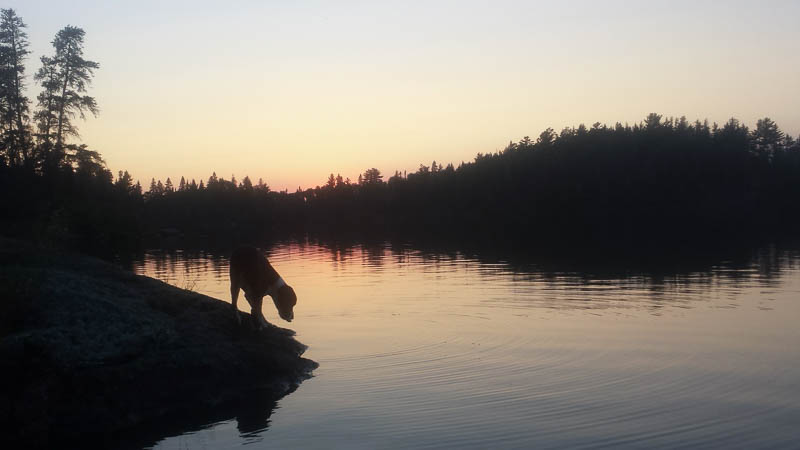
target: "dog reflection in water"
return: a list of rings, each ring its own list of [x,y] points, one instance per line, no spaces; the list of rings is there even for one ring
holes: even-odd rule
[[[241,247],[234,251],[230,260],[230,285],[232,305],[237,320],[241,325],[241,318],[238,312],[237,303],[240,288],[244,291],[245,297],[251,307],[251,315],[256,324],[257,328],[261,329],[268,324],[262,313],[262,305],[263,297],[267,295],[271,296],[281,318],[289,322],[293,320],[293,308],[297,301],[296,295],[293,289],[286,283],[258,249],[251,247]]]

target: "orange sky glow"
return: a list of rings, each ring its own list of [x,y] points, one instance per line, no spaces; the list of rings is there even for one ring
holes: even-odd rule
[[[221,9],[217,2],[142,2],[127,4],[96,1],[54,2],[34,0],[10,3],[28,24],[32,51],[27,70],[29,75],[39,69],[38,57],[51,53],[50,40],[59,28],[69,24],[86,29],[86,57],[101,63],[90,92],[101,106],[100,116],[79,123],[83,143],[101,152],[112,171],[127,170],[147,188],[151,179],[206,179],[214,171],[223,178],[262,178],[275,190],[322,185],[330,172],[354,179],[367,168],[378,167],[387,177],[396,170],[415,171],[422,164],[471,161],[478,152],[493,152],[527,135],[536,136],[544,129],[595,123],[638,122],[649,112],[721,122],[735,116],[751,127],[759,117],[769,116],[794,137],[800,133],[800,58],[799,3],[790,1],[759,4],[748,2],[709,3],[683,2],[655,5],[621,1],[561,3],[549,2],[417,2],[401,6],[389,3],[331,2],[290,3],[234,2]],[[32,99],[39,90],[31,78],[27,86]]]

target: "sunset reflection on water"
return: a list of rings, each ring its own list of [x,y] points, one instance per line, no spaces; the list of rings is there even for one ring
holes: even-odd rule
[[[267,428],[242,434],[235,426],[236,418],[161,441],[156,448],[227,447],[248,444],[283,447],[509,447],[585,445],[671,447],[678,445],[788,445],[800,437],[795,425],[800,419],[800,394],[795,381],[800,377],[800,326],[800,275],[797,252],[763,248],[740,260],[685,261],[666,270],[647,271],[613,267],[482,258],[454,251],[424,251],[401,245],[325,245],[295,242],[278,244],[266,250],[271,263],[299,295],[293,323],[281,322],[271,302],[265,302],[264,313],[270,322],[297,330],[297,339],[310,347],[305,355],[321,364],[314,377],[280,402]],[[187,251],[149,251],[133,265],[137,272],[229,301],[228,270],[225,252]]]

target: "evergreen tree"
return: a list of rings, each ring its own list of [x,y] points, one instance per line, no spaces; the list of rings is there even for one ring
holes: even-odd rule
[[[58,32],[52,43],[56,54],[52,57],[42,57],[42,67],[34,77],[41,83],[43,91],[38,98],[39,109],[36,114],[41,142],[45,145],[45,152],[50,164],[64,163],[66,148],[64,144],[66,136],[79,136],[77,127],[71,121],[76,115],[85,120],[87,112],[95,116],[98,112],[96,100],[92,97],[84,94],[94,75],[94,70],[99,68],[99,64],[83,58],[84,30],[78,27],[68,26]]]
[[[128,194],[134,193],[134,187],[133,180],[128,171],[119,171],[117,180],[114,184],[118,191]]]
[[[381,174],[379,170],[375,168],[370,168],[365,171],[362,182],[367,185],[375,185],[383,183]]]
[[[753,142],[757,151],[762,152],[773,153],[779,145],[783,139],[783,133],[779,128],[777,124],[769,118],[764,118],[757,121],[756,127],[753,131]]]
[[[13,9],[1,9],[0,14],[0,100],[2,131],[2,146],[6,153],[9,162],[13,165],[17,165],[30,163],[31,136],[28,123],[29,101],[27,97],[23,95],[25,72],[24,60],[30,52],[27,34],[24,30],[26,25]]]
[[[39,142],[37,158],[44,164],[52,164],[57,162],[51,153],[53,130],[54,125],[57,121],[57,117],[55,113],[56,107],[56,96],[59,86],[58,69],[54,59],[43,55],[40,59],[42,66],[33,78],[40,83],[42,87],[42,91],[37,97],[37,104],[38,108],[34,115],[36,126],[38,132],[36,136]]]
[[[180,181],[178,190],[181,192],[182,192],[186,191],[187,187],[187,184],[185,179],[182,175]]]
[[[168,177],[165,184],[164,188],[164,192],[167,193],[172,193],[174,190],[173,183],[172,183],[170,178]]]
[[[542,132],[539,136],[536,142],[536,145],[547,147],[551,145],[556,139],[556,134],[552,128],[548,128]]]

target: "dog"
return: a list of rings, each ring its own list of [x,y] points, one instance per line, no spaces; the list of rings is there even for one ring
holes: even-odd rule
[[[239,324],[241,324],[241,319],[237,307],[237,302],[240,288],[244,291],[246,299],[251,307],[251,315],[256,324],[257,328],[261,329],[268,324],[262,313],[262,300],[265,295],[271,296],[281,318],[289,323],[294,319],[293,309],[297,302],[297,298],[293,288],[286,283],[258,249],[251,247],[240,247],[232,253],[229,266],[231,298],[233,310]]]

